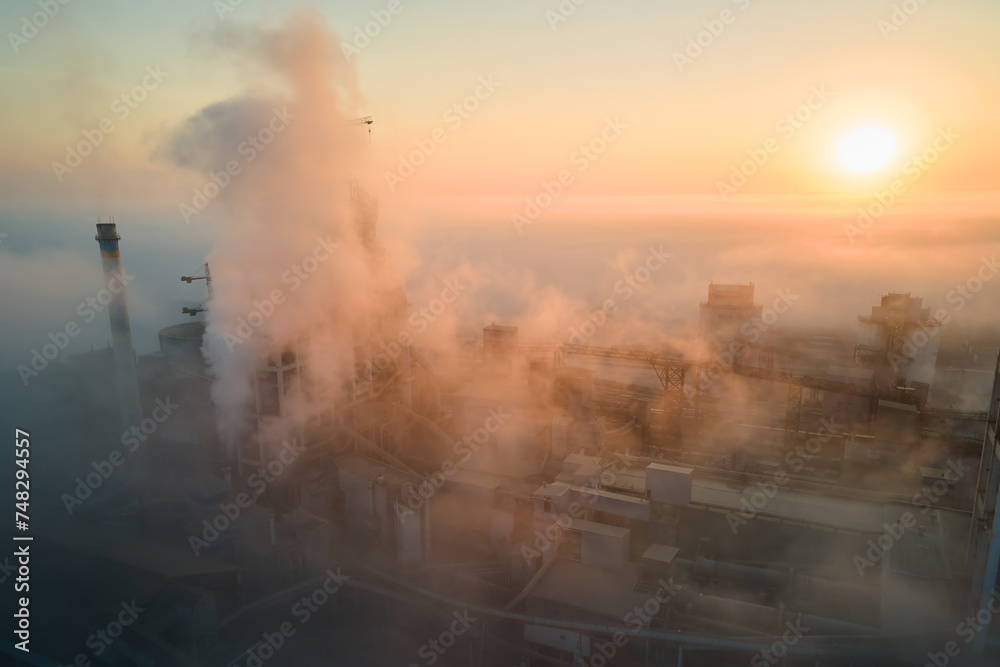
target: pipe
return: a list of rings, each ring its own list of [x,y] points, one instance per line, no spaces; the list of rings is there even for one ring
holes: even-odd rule
[[[401,407],[402,416],[406,417],[427,429],[442,443],[450,447],[454,445],[454,439],[438,425],[431,420],[415,412],[408,408],[394,404],[383,404],[381,405],[390,405],[398,410]]]
[[[387,452],[370,440],[351,428],[344,426],[339,426],[335,430],[348,436],[356,443],[367,449],[375,455],[382,457],[387,461],[389,465],[406,474],[421,477],[419,473],[391,454]],[[329,442],[322,442],[321,445],[325,445]]]
[[[522,591],[503,607],[506,611],[515,607],[534,590],[537,585],[548,571],[556,559],[551,557],[549,560],[543,562],[540,568],[526,585]]]
[[[772,646],[774,638],[733,638],[706,636],[630,627],[623,625],[609,625],[547,618],[471,604],[444,596],[400,580],[361,562],[354,560],[358,567],[369,571],[399,587],[406,589],[423,597],[456,608],[494,618],[594,634],[611,635],[620,632],[626,637],[643,638],[670,643],[687,649],[700,649],[744,651],[756,652]],[[883,638],[869,634],[856,636],[821,637],[814,635],[797,644],[788,646],[788,654],[822,658],[859,659],[867,661],[922,661],[925,657],[914,650],[889,649],[878,647],[863,647],[862,643],[877,641]],[[378,594],[389,594],[398,598],[398,593],[391,593],[382,587],[361,582],[352,577],[344,584]],[[826,639],[830,643],[815,643]],[[413,605],[419,602],[409,600]]]
[[[135,354],[132,341],[125,291],[126,280],[123,275],[119,247],[120,237],[117,232],[116,223],[98,223],[96,239],[99,244],[107,290],[103,289],[98,294],[98,301],[106,291],[110,296],[110,302],[108,306],[116,371],[116,382],[120,405],[122,430],[126,431],[141,424],[143,416],[139,393]]]
[[[402,404],[408,409],[412,409],[412,394],[413,374],[411,365],[410,346],[401,346],[402,354],[401,364],[403,368],[403,372],[404,376],[402,381],[401,392]]]
[[[332,429],[335,434],[342,434],[347,436],[357,445],[369,451],[373,457],[381,457],[379,463],[387,467],[395,468],[398,472],[415,477],[422,478],[421,474],[361,434],[347,426],[337,425]],[[334,437],[327,437],[316,440],[315,449],[329,449],[334,456],[342,455],[346,448],[334,449]]]
[[[795,573],[793,567],[783,571],[763,567],[712,560],[700,556],[695,560],[675,559],[675,562],[690,568],[697,574],[714,579],[747,582],[754,584],[776,587],[795,597],[808,593],[808,597],[815,597],[825,602],[834,597],[839,597],[853,604],[857,603],[859,599],[871,598],[869,604],[877,604],[877,590],[866,586],[824,578]]]
[[[733,599],[701,594],[688,593],[679,595],[675,602],[683,610],[686,604],[692,611],[690,613],[719,620],[724,617],[730,622],[747,628],[768,632],[779,631],[785,623],[798,620],[812,631],[830,635],[878,636],[879,630],[875,628],[815,615],[797,613],[783,608],[775,608]]]
[[[614,437],[626,434],[632,430],[637,424],[637,420],[634,416],[629,422],[614,430],[608,431],[604,434],[606,438],[609,437]]]

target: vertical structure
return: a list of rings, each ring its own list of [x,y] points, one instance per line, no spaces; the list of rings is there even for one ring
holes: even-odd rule
[[[788,388],[786,407],[785,440],[786,444],[791,445],[799,438],[803,398],[803,387],[794,383],[789,383]]]
[[[260,364],[253,379],[254,395],[253,408],[255,427],[242,441],[237,453],[240,474],[247,470],[266,465],[276,457],[283,442],[292,441],[305,442],[305,424],[300,420],[292,420],[290,414],[290,404],[297,400],[307,381],[307,370],[294,349],[273,349],[267,359]]]
[[[929,401],[937,360],[940,322],[931,317],[929,308],[923,308],[921,298],[913,297],[908,293],[891,293],[882,297],[880,306],[873,306],[871,316],[859,316],[860,327],[855,352],[856,363],[875,368],[879,388],[895,395],[899,393],[898,387],[908,388],[918,403]],[[896,397],[904,400],[903,394]]]
[[[680,508],[690,504],[692,489],[692,469],[656,463],[651,463],[646,466],[646,495],[650,504],[650,520],[647,526],[649,543],[668,546],[677,546],[680,520]]]
[[[1000,357],[994,370],[994,378],[977,486],[974,500],[969,557],[972,585],[970,607],[971,613],[975,614],[982,609],[996,606],[996,602],[991,600],[997,594],[996,589],[1000,564],[1000,492],[1000,439],[998,435],[998,423],[1000,419]],[[988,640],[997,638],[987,636],[991,633],[987,630],[976,634],[973,645],[974,656],[981,656]]]
[[[99,244],[106,284],[110,285],[116,283],[121,284],[121,289],[117,292],[107,289],[111,296],[108,308],[116,370],[116,381],[120,404],[122,427],[123,431],[140,424],[143,418],[138,386],[136,363],[131,334],[119,248],[120,237],[117,232],[115,223],[102,223],[98,222],[96,238]]]
[[[685,401],[685,391],[684,387],[686,369],[683,364],[672,364],[668,362],[663,363],[662,368],[653,360],[652,365],[664,389],[663,416],[663,436],[665,440],[664,444],[671,446],[679,446],[682,438],[682,420]]]
[[[754,285],[718,284],[710,283],[709,288],[708,301],[700,303],[699,322],[699,331],[702,338],[714,346],[726,346],[738,338],[743,327],[762,315],[763,309],[762,305],[754,304]],[[736,361],[743,364],[747,364],[752,360],[745,359]]]
[[[484,354],[484,360],[489,371],[503,375],[510,375],[513,370],[514,357],[518,344],[518,327],[498,325],[494,324],[483,328]]]
[[[332,401],[320,402],[318,393],[334,379],[324,375],[324,367],[310,358],[307,336],[283,347],[272,344],[268,357],[260,361],[251,379],[252,394],[243,435],[234,450],[241,471],[265,465],[277,455],[282,442],[296,440],[309,447],[319,425],[336,423],[341,420],[360,434],[390,452],[397,453],[402,439],[402,424],[394,411],[380,411],[365,403],[399,403],[408,409],[413,405],[409,341],[405,343],[407,307],[405,292],[395,279],[376,236],[376,228],[379,212],[377,197],[366,192],[352,175],[348,182],[357,235],[363,246],[361,257],[366,261],[371,283],[367,304],[348,314],[353,357],[353,372],[339,384],[351,409],[343,411]],[[371,123],[370,119],[358,119],[359,123]],[[205,264],[206,280],[211,275]],[[199,277],[181,278],[187,282]]]
[[[359,238],[366,248],[372,249],[377,244],[377,222],[379,215],[379,203],[376,195],[368,194],[359,184],[356,178],[352,177],[350,181],[350,199],[356,213],[356,226]]]

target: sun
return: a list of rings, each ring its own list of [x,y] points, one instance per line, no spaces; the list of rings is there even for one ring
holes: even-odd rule
[[[893,132],[883,127],[872,125],[855,128],[847,133],[840,141],[838,148],[838,154],[841,164],[849,170],[858,173],[868,173],[885,166],[895,154],[897,145],[896,137]]]

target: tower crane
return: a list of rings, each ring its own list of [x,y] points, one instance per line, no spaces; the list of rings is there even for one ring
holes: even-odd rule
[[[374,122],[371,116],[366,116],[354,119],[351,122],[352,125],[359,125],[363,124],[368,125],[369,142],[371,145],[371,126]]]
[[[201,312],[206,311],[205,303],[212,298],[213,294],[212,281],[210,270],[207,261],[203,266],[204,275],[181,276],[181,280],[189,284],[196,280],[205,280],[208,298],[204,304],[194,308],[182,307],[182,313],[194,316]]]

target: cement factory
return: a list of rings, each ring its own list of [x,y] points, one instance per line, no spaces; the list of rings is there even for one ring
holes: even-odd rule
[[[406,322],[411,307],[401,286],[353,323],[353,371],[341,377],[342,399],[310,412],[297,409],[315,382],[306,346],[274,349],[246,379],[242,424],[236,438],[219,435],[202,311],[213,309],[212,272],[202,272],[210,298],[189,319],[160,331],[158,353],[135,356],[124,290],[110,305],[111,347],[70,358],[44,378],[84,450],[66,454],[67,481],[52,494],[59,515],[38,529],[36,558],[51,559],[46,590],[33,605],[53,611],[60,641],[7,655],[25,665],[296,665],[628,666],[997,664],[1000,653],[1000,541],[998,424],[1000,380],[995,351],[975,360],[941,334],[944,317],[913,294],[887,293],[878,304],[860,304],[856,339],[772,327],[783,304],[756,304],[754,284],[708,284],[706,301],[691,306],[699,325],[700,353],[679,347],[603,347],[576,342],[530,340],[518,327],[481,321],[481,336],[453,341],[451,359],[413,343]],[[106,274],[122,269],[117,225],[101,222],[96,237]],[[361,210],[362,235],[373,271],[385,270],[371,207]],[[116,400],[98,390],[114,385]]]

